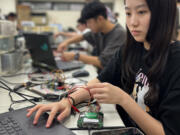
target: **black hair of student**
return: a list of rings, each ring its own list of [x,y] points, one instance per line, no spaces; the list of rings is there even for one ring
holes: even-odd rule
[[[82,18],[86,21],[89,19],[93,18],[95,19],[99,16],[103,16],[106,20],[107,18],[107,13],[105,5],[101,2],[95,1],[91,2],[89,2],[89,3],[85,5],[81,12],[81,18]]]
[[[172,40],[175,23],[176,15],[176,0],[146,0],[146,1],[151,13],[151,17],[150,24],[146,39],[150,44],[150,49],[149,49],[147,54],[144,59],[149,68],[147,75],[149,83],[149,90],[144,97],[145,103],[151,109],[156,109],[159,97],[159,89],[160,91],[159,85],[157,82],[160,80],[165,69],[168,57],[170,44]],[[137,71],[140,67],[135,66],[137,62],[141,59],[140,56],[142,52],[140,46],[143,46],[143,43],[140,43],[136,41],[135,40],[128,29],[127,27],[127,39],[126,44],[123,49],[123,56],[122,63],[123,61],[122,75],[121,80],[124,82],[125,90],[132,90],[134,84],[135,78],[135,74],[139,71]],[[129,93],[133,91],[128,91]]]
[[[6,16],[8,17],[12,17],[16,18],[17,16],[15,13],[11,12]]]
[[[79,18],[77,21],[77,22],[82,24],[86,24],[86,22],[83,18]]]

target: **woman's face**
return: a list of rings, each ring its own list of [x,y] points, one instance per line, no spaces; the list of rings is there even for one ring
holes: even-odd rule
[[[151,16],[151,13],[146,2],[146,0],[126,0],[125,4],[126,18],[126,23],[129,30],[132,35],[136,41],[141,42],[146,42],[146,36],[149,28]]]

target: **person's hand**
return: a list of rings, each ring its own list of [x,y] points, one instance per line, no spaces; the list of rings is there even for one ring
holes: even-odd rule
[[[68,42],[65,41],[61,43],[58,45],[57,51],[62,53],[62,52],[66,50],[68,45],[69,45]]]
[[[53,56],[56,57],[60,57],[61,56],[61,52],[60,54],[57,50],[53,50]]]
[[[68,100],[69,99],[63,99],[59,102],[57,102],[49,104],[44,105],[42,104],[37,105],[34,107],[27,110],[28,112],[26,116],[29,117],[33,114],[32,113],[36,111],[36,113],[34,119],[33,124],[37,124],[40,117],[43,112],[45,112],[50,111],[50,112],[46,125],[47,129],[48,128],[50,127],[54,118],[59,111],[61,113],[57,116],[57,120],[60,121],[62,121],[64,119],[68,116],[70,115],[71,110],[71,106]]]
[[[64,61],[70,61],[74,60],[75,53],[71,52],[63,52],[61,55],[61,59]]]
[[[120,88],[113,85],[109,83],[95,83],[97,84],[92,84],[86,87],[90,90],[90,91],[94,98],[95,100],[96,98],[97,102],[101,103],[114,104],[120,104],[122,103],[124,99],[128,94],[126,93],[121,89]]]
[[[57,33],[53,35],[55,37],[53,38],[57,38],[60,34],[61,33]]]

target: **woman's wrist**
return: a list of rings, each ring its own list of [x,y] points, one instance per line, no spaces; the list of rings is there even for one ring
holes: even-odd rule
[[[122,107],[124,108],[126,105],[127,107],[127,105],[131,99],[130,95],[125,92],[119,94],[122,94],[119,96],[121,96],[120,100],[121,99],[118,104]]]
[[[58,102],[66,102],[69,107],[71,108],[71,107],[73,103],[73,101],[72,100],[67,98],[64,98],[60,101]]]
[[[71,103],[74,107],[76,105],[75,100],[73,97],[69,96],[66,98],[70,98],[68,99],[72,101]]]

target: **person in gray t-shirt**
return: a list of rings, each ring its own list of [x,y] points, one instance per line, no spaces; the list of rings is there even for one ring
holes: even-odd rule
[[[91,32],[89,32],[83,35],[78,35],[66,40],[58,46],[58,50],[59,52],[63,52],[61,56],[63,60],[67,61],[74,60],[79,60],[85,62],[83,63],[91,64],[101,69],[106,66],[111,57],[120,46],[125,43],[126,37],[126,33],[124,29],[118,24],[114,24],[110,22],[107,18],[107,15],[106,8],[103,3],[99,2],[90,2],[84,7],[81,13],[81,18],[85,20],[87,24],[87,25],[91,30]],[[72,43],[76,43],[82,41],[82,40],[86,40],[91,44],[94,46],[93,56],[82,54],[70,52],[64,52],[64,51],[68,45]]]

